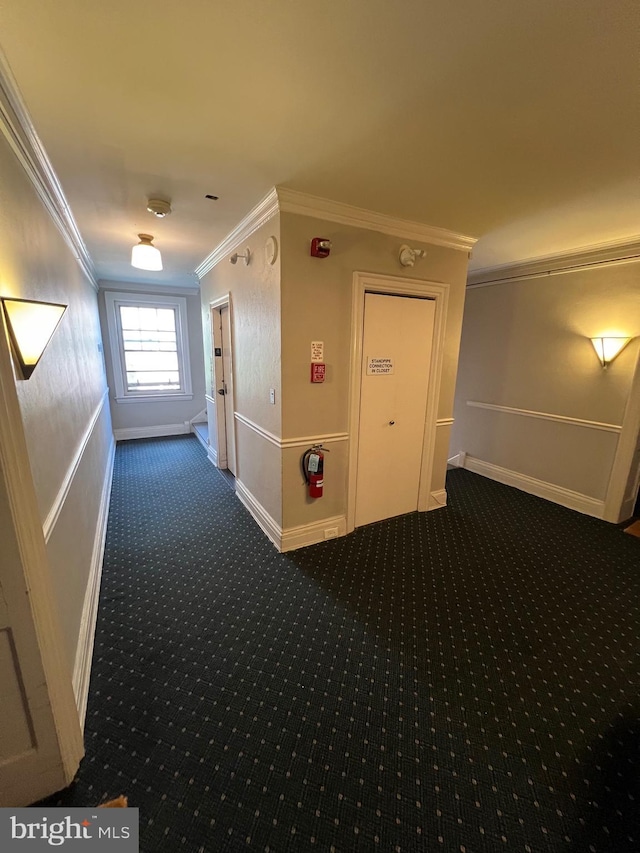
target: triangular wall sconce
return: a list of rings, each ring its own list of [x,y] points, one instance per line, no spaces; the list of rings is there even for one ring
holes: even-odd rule
[[[593,345],[602,366],[606,367],[609,363],[613,361],[629,342],[632,337],[595,337],[590,339]]]
[[[1,298],[9,333],[15,356],[19,364],[23,379],[29,379],[62,317],[68,306],[61,304],[10,298]]]

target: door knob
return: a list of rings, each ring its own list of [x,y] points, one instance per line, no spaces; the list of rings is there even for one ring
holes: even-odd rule
[[[225,394],[225,389],[223,388],[219,389],[218,389],[217,393],[220,395],[224,396]]]
[[[394,420],[390,420],[389,423],[389,425],[394,425],[395,423],[395,421]]]

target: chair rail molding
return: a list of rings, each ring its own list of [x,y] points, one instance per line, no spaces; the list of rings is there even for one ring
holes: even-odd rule
[[[576,418],[556,414],[523,409],[476,401],[466,400],[467,406],[476,408],[522,416],[552,421],[569,425],[581,427],[608,432],[616,433],[620,433],[622,425],[611,424]]]
[[[284,438],[280,438],[271,432],[263,428],[250,419],[238,412],[234,412],[234,417],[237,422],[242,424],[274,445],[282,449],[286,449],[294,447],[301,447],[313,444],[325,444],[346,441],[349,439],[349,434],[345,432]]]
[[[63,480],[58,493],[43,523],[44,540],[48,542],[59,516],[81,462],[83,456],[103,409],[109,393],[108,387],[104,393],[94,412],[81,440],[75,455]]]

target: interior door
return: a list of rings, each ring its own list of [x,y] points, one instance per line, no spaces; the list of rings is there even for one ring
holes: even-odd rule
[[[233,372],[229,305],[220,308],[222,344],[222,356],[225,430],[226,434],[226,451],[227,467],[235,477],[236,473],[235,432],[234,411]]]
[[[366,292],[365,296],[356,489],[355,525],[360,526],[391,517],[417,510],[435,315],[435,300]]]

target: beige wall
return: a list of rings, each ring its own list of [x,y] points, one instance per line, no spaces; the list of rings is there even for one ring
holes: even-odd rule
[[[85,435],[102,401],[106,385],[102,354],[96,291],[84,276],[67,244],[56,227],[5,140],[0,138],[0,291],[2,295],[67,303],[68,308],[41,361],[29,381],[17,380],[17,388],[30,462],[41,519],[45,520],[60,498],[68,473],[78,463],[66,501],[61,505],[58,523],[65,525],[70,518],[82,517],[82,524],[75,523],[72,537],[60,539],[55,526],[51,534],[49,554],[54,585],[59,590],[58,605],[69,662],[72,667],[98,520],[97,514],[108,462],[111,430],[108,408],[104,408],[83,454],[79,457]]]
[[[229,293],[232,299],[235,410],[260,429],[236,421],[236,438],[238,479],[281,529],[288,530],[347,515],[348,440],[329,443],[325,466],[325,494],[321,501],[308,499],[299,467],[303,446],[288,446],[297,440],[310,442],[323,435],[348,432],[350,380],[352,285],[355,270],[447,283],[450,287],[442,378],[437,417],[451,417],[468,258],[465,252],[425,244],[428,256],[413,270],[399,266],[398,253],[402,239],[291,213],[281,213],[241,243],[252,251],[251,265],[231,264],[224,257],[201,281],[207,383],[210,383],[210,358],[209,303]],[[431,490],[444,488],[449,426],[438,432]],[[327,372],[324,384],[312,385],[309,378],[311,340],[324,341]],[[332,239],[333,251],[328,259],[310,258],[309,245],[314,235]],[[264,262],[264,244],[271,234],[280,240],[279,259],[273,267]],[[276,406],[269,405],[269,388],[276,389]]]
[[[193,399],[189,401],[163,401],[118,403],[115,399],[115,388],[105,304],[105,291],[126,292],[128,296],[135,296],[136,292],[128,282],[123,289],[122,282],[100,281],[99,303],[100,319],[104,344],[106,370],[110,393],[111,416],[114,430],[183,424],[205,409],[205,381],[202,327],[200,317],[200,296],[159,285],[157,289],[146,288],[142,291],[144,296],[155,295],[182,296],[186,299],[190,365],[192,383]]]
[[[450,449],[451,455],[463,451],[485,462],[603,501],[606,496],[619,434],[579,426],[469,407],[469,400],[621,426],[629,395],[638,352],[638,341],[633,341],[606,370],[602,369],[588,338],[601,334],[640,335],[640,265],[631,263],[549,276],[543,275],[517,282],[468,289],[456,396],[455,421]]]
[[[376,232],[284,212],[281,216],[282,253],[282,326],[283,436],[286,440],[348,431],[352,294],[353,271],[370,272],[450,284],[442,378],[438,407],[438,418],[451,417],[468,258],[465,252],[424,244],[427,256],[413,268],[401,266],[397,258],[402,239]],[[287,528],[347,514],[348,441],[330,444],[325,469],[325,497],[315,501],[307,499],[299,467],[301,448],[284,449],[283,458],[283,526]],[[311,340],[324,340],[327,374],[324,384],[312,385],[309,378]],[[431,490],[444,488],[447,443],[437,437]],[[318,236],[330,239],[333,245],[330,257],[323,259],[312,258],[309,253],[311,239]]]
[[[250,264],[230,264],[227,255],[201,281],[202,314],[201,319],[204,336],[205,369],[207,393],[211,393],[211,339],[209,309],[210,303],[228,294],[231,298],[231,312],[233,347],[235,411],[279,439],[282,427],[281,413],[280,282],[280,251],[274,265],[267,263],[264,250],[267,239],[272,235],[280,242],[280,223],[277,215],[251,235],[236,252],[249,245],[252,254]],[[278,524],[282,521],[280,470],[280,448],[244,424],[236,423],[236,446],[237,476]],[[269,391],[275,389],[275,406],[269,403]]]

